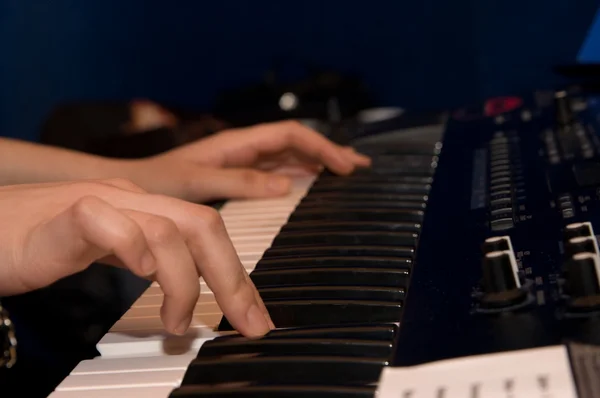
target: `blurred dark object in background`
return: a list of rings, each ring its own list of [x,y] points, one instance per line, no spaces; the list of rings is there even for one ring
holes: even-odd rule
[[[171,108],[148,100],[143,99],[126,102],[101,102],[85,101],[61,104],[52,112],[42,126],[40,137],[42,143],[104,156],[119,158],[140,158],[154,155],[207,136],[228,127],[226,123],[206,114]]]
[[[264,82],[223,93],[219,98],[211,114],[177,108],[143,99],[127,101],[84,101],[60,104],[51,113],[42,126],[40,137],[42,143],[109,157],[122,158],[140,158],[154,155],[207,136],[229,127],[237,127],[288,119],[298,119],[328,136],[328,126],[335,125],[346,119],[353,117],[361,110],[373,106],[373,101],[361,80],[355,77],[348,77],[336,72],[308,68],[307,77],[289,82],[279,82],[275,72],[271,72]]]
[[[290,119],[310,119],[336,123],[341,119],[355,116],[358,111],[374,106],[374,101],[366,86],[360,78],[307,65],[302,67],[305,73],[303,78],[288,81],[284,80],[286,62],[278,62],[272,70],[267,73],[263,82],[223,92],[217,99],[212,113],[219,119],[226,120],[234,126],[244,126],[259,123]]]

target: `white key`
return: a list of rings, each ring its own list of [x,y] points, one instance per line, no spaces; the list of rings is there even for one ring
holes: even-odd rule
[[[153,387],[141,387],[127,388],[111,389],[107,388],[105,389],[87,390],[83,391],[79,390],[55,391],[47,398],[131,398],[167,398],[174,388],[170,386],[155,386]]]

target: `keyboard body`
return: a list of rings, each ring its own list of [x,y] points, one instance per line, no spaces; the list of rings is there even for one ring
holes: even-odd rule
[[[304,186],[285,215],[271,216],[265,207],[249,212],[243,208],[225,214],[237,242],[248,239],[239,233],[254,224],[263,229],[264,219],[278,220],[268,223],[271,233],[258,251],[235,247],[266,302],[278,330],[255,342],[236,335],[212,303],[207,317],[199,306],[195,333],[183,340],[159,335],[157,318],[150,307],[120,320],[98,347],[104,357],[82,363],[54,394],[55,398],[68,398],[84,391],[91,397],[145,396],[150,397],[374,397],[380,374],[385,367],[405,367],[454,358],[558,345],[570,341],[595,345],[600,337],[597,299],[600,294],[598,247],[594,229],[600,230],[600,150],[597,99],[566,96],[573,101],[567,123],[564,114],[558,123],[555,115],[565,111],[553,92],[537,92],[528,97],[494,99],[478,106],[408,122],[405,114],[397,119],[367,124],[349,123],[336,135],[374,157],[374,169],[349,177],[335,177],[326,172]],[[245,219],[236,224],[236,213]],[[155,300],[142,296],[144,302]]]
[[[486,107],[481,107],[480,116],[457,112],[450,120],[429,201],[410,289],[404,308],[394,365],[407,366],[451,358],[554,345],[572,341],[590,344],[600,344],[600,320],[597,305],[573,307],[574,296],[568,289],[578,279],[592,278],[568,263],[570,254],[565,236],[566,226],[589,221],[596,233],[600,232],[600,176],[599,113],[597,98],[569,95],[573,115],[571,124],[565,127],[556,122],[558,109],[552,92],[539,92],[520,100],[522,104],[510,112],[480,117]],[[522,301],[497,307],[483,303],[481,294],[485,292],[485,240],[509,238],[525,296]],[[505,105],[516,106],[517,99],[505,99]]]

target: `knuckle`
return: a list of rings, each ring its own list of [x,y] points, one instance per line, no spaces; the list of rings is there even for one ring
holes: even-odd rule
[[[74,217],[75,221],[80,222],[84,222],[91,216],[96,212],[97,208],[101,205],[101,201],[98,197],[91,195],[83,196],[73,203],[71,207],[71,211]]]
[[[165,217],[156,216],[148,219],[145,226],[148,239],[151,244],[158,244],[158,243],[171,241],[179,235],[179,230],[175,223],[171,220]]]
[[[262,176],[258,173],[252,170],[245,170],[241,172],[241,178],[244,183],[248,185],[254,185],[260,182]]]
[[[201,224],[206,229],[210,231],[217,231],[221,229],[225,229],[224,221],[218,211],[210,207],[204,206],[200,206],[196,211],[197,216],[201,220]]]

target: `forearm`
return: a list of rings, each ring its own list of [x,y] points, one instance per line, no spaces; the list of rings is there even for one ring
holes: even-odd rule
[[[7,185],[27,183],[36,183],[84,179],[93,179],[115,177],[119,176],[119,170],[128,162],[123,160],[110,159],[55,147],[48,146],[17,140],[5,138],[0,138],[0,185]]]

